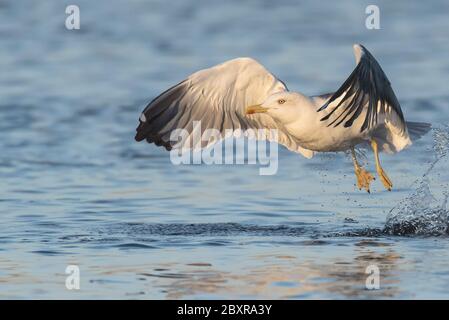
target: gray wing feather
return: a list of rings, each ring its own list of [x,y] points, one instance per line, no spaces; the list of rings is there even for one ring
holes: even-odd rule
[[[430,131],[432,127],[430,123],[429,123],[406,121],[406,122],[408,129],[409,134],[412,140],[413,141],[417,140],[426,134]]]
[[[346,127],[351,127],[359,117],[364,116],[363,124],[361,124],[360,131],[369,130],[377,126],[381,114],[387,118],[394,112],[399,119],[399,125],[402,130],[406,130],[404,117],[399,103],[392,89],[389,81],[379,64],[367,49],[361,45],[353,46],[358,64],[351,74],[343,84],[327,101],[322,107],[316,111],[320,112],[330,107],[329,112],[321,118],[321,121],[330,121],[327,125],[336,127],[342,124]]]

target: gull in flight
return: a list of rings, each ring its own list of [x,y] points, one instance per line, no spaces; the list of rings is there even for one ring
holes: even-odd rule
[[[258,134],[253,138],[273,140],[271,129],[277,130],[276,141],[290,150],[301,154],[309,159],[317,152],[331,152],[346,151],[351,152],[358,188],[370,192],[370,183],[375,179],[373,175],[363,168],[357,159],[356,147],[372,146],[377,174],[386,189],[391,191],[393,184],[379,162],[379,152],[396,153],[411,145],[413,140],[417,139],[430,130],[430,124],[406,121],[399,103],[385,74],[379,64],[367,49],[357,43],[353,47],[357,66],[336,92],[322,95],[311,96],[289,91],[284,83],[267,70],[258,62],[250,58],[237,58],[195,73],[183,81],[167,90],[151,101],[140,116],[135,139],[139,141],[145,140],[169,150],[190,147],[189,138],[182,141],[171,141],[170,136],[175,129],[185,129],[189,136],[193,135],[195,121],[202,121],[201,134],[208,128],[216,129],[223,135],[227,129],[254,129]],[[201,141],[200,148],[204,148],[217,141]]]

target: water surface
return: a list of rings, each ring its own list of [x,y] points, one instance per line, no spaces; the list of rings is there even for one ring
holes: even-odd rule
[[[449,162],[445,155],[448,143],[449,95],[447,91],[449,68],[448,3],[378,2],[381,10],[381,30],[367,30],[364,25],[366,1],[346,1],[320,6],[317,2],[225,1],[76,1],[81,11],[81,30],[69,31],[64,28],[66,1],[0,1],[0,298],[66,299],[93,298],[142,298],[146,299],[237,298],[313,299],[318,298],[449,298],[449,287],[446,195]],[[386,192],[377,180],[370,195],[356,189],[351,160],[344,154],[323,154],[309,160],[280,148],[278,174],[261,177],[257,166],[172,165],[168,153],[158,147],[133,141],[138,116],[149,100],[194,71],[239,56],[253,56],[288,84],[289,88],[309,95],[335,91],[353,69],[352,43],[363,43],[378,59],[390,79],[408,120],[431,122],[437,129],[399,155],[382,157],[383,164],[395,184],[393,192]],[[81,290],[67,290],[65,269],[70,263],[80,266]],[[381,290],[365,290],[366,267],[373,264],[380,268]],[[371,171],[373,167],[372,154],[367,153]]]

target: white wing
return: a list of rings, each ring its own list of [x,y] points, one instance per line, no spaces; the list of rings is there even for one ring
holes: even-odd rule
[[[214,128],[218,130],[224,139],[227,129],[240,130],[254,129],[257,139],[275,140],[270,133],[270,129],[277,129],[277,142],[285,146],[290,150],[300,153],[309,158],[313,156],[313,151],[301,148],[295,139],[281,125],[276,123],[270,116],[260,113],[252,115],[245,115],[245,106],[260,104],[269,96],[274,93],[287,90],[285,85],[256,61],[250,58],[237,58],[213,67],[196,72],[177,85],[169,89],[150,102],[141,115],[135,139],[139,141],[146,140],[159,146],[163,146],[168,150],[175,148],[190,148],[190,139],[194,131],[194,121],[201,121],[201,136],[206,129]],[[186,129],[189,135],[182,146],[176,141],[170,141],[170,134],[177,129]],[[200,147],[204,148],[217,141],[202,141]]]

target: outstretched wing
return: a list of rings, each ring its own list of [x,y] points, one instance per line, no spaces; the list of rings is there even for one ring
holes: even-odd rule
[[[406,133],[406,127],[404,117],[399,103],[392,89],[389,81],[379,64],[367,49],[361,45],[354,45],[354,52],[356,59],[357,66],[343,84],[326,102],[317,112],[327,111],[320,121],[328,121],[327,126],[332,126],[336,127],[342,124],[345,127],[351,127],[359,118],[364,120],[356,122],[361,124],[360,131],[369,130],[375,128],[379,122],[391,122],[401,133]]]
[[[266,114],[259,113],[252,115],[245,115],[245,107],[251,105],[262,103],[267,97],[276,92],[288,91],[285,85],[256,61],[250,58],[237,58],[216,66],[196,72],[177,85],[169,89],[150,102],[141,115],[135,138],[138,141],[146,140],[159,146],[163,146],[168,150],[179,148],[183,150],[193,148],[204,148],[216,142],[215,140],[200,141],[199,145],[191,145],[191,136],[202,135],[206,129],[217,129],[223,139],[230,130],[240,130],[254,129],[254,138],[273,140],[285,146],[290,150],[300,153],[309,158],[313,155],[312,151],[304,149],[299,146],[295,138],[289,135],[287,131]],[[170,139],[171,133],[178,129],[184,129],[188,134],[181,144]],[[277,138],[271,134],[270,129],[277,129]],[[201,127],[197,128],[199,120]]]

